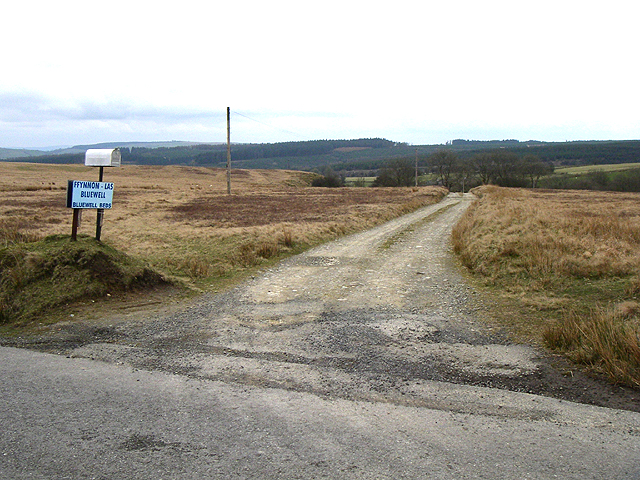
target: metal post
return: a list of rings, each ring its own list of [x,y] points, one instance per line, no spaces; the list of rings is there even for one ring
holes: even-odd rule
[[[101,236],[101,232],[103,221],[104,213],[104,209],[97,209],[96,235],[95,240],[100,241]],[[99,182],[103,182],[103,177],[104,167],[100,166],[99,181]]]

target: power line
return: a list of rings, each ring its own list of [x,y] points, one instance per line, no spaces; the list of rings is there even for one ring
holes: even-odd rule
[[[295,132],[277,127],[268,123],[253,118],[241,113],[236,110],[233,110],[233,114],[234,113],[240,116],[269,127],[276,130],[290,134],[294,135],[300,138],[306,139],[307,137]]]

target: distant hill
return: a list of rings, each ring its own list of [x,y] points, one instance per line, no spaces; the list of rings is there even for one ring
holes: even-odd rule
[[[82,153],[83,155],[88,149],[113,148],[130,148],[134,147],[151,148],[168,148],[201,145],[202,143],[196,142],[174,141],[166,141],[162,142],[112,142],[84,145],[78,145],[70,147],[60,148],[32,149],[16,149],[0,148],[0,159],[23,159],[29,157],[47,157],[53,155],[65,155]],[[220,145],[217,143],[210,143],[209,145]]]
[[[84,153],[89,149],[97,149],[120,148],[124,149],[137,148],[146,148],[150,149],[163,148],[167,148],[188,147],[196,145],[202,145],[202,143],[195,142],[173,141],[166,142],[110,142],[87,145],[79,145],[68,148],[51,151],[50,154],[67,154]],[[222,145],[219,143],[211,143],[205,145]]]
[[[366,139],[338,140],[321,140],[264,144],[232,144],[232,163],[234,168],[311,170],[328,166],[337,171],[348,172],[377,170],[391,158],[407,158],[413,160],[418,155],[420,164],[424,165],[428,156],[435,151],[443,149],[454,151],[460,158],[470,158],[480,153],[497,149],[511,151],[520,155],[534,154],[544,161],[559,166],[629,163],[640,162],[640,140],[612,141],[553,142],[506,140],[480,141],[457,139],[445,144],[427,145],[411,145],[378,138]],[[3,156],[3,160],[46,163],[83,163],[85,151],[89,148],[121,148],[123,164],[162,165],[170,164],[200,166],[221,167],[226,165],[226,144],[203,144],[173,141],[169,142],[115,142],[90,145],[81,145],[49,152],[35,152],[31,150],[14,150],[4,149],[0,152],[10,152],[12,156]]]
[[[235,168],[252,168],[308,170],[333,163],[366,159],[382,160],[391,156],[405,155],[409,150],[406,144],[400,144],[384,139],[358,139],[354,140],[320,140],[297,142],[287,142],[268,144],[232,144],[232,160]],[[199,144],[186,142],[146,143],[122,143],[115,142],[90,145],[81,145],[50,152],[40,152],[39,156],[12,157],[10,161],[18,161],[48,163],[82,163],[86,150],[90,148],[121,148],[122,164],[161,165],[173,164],[201,166],[224,166],[226,162],[226,144]]]
[[[46,152],[39,150],[17,149],[0,148],[0,160],[15,158],[23,158],[37,156],[42,155]]]
[[[538,156],[544,161],[553,163],[558,166],[587,165],[629,163],[640,162],[640,140],[627,140],[625,141],[582,141],[555,143],[541,143],[529,144],[523,143],[509,147],[510,150],[520,155],[531,154]]]

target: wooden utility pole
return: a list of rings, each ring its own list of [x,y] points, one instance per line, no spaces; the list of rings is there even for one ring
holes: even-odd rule
[[[227,107],[227,194],[231,194],[231,154],[230,133],[230,107]]]
[[[418,150],[416,147],[415,152],[415,185],[417,188],[418,184]]]

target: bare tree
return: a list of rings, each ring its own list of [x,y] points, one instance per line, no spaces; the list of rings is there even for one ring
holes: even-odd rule
[[[495,176],[494,180],[498,185],[505,186],[516,186],[522,183],[522,176],[521,162],[519,156],[512,152],[505,150],[496,150],[490,154],[494,167],[494,172]]]
[[[440,183],[446,188],[450,189],[454,180],[454,175],[459,164],[458,156],[454,152],[447,150],[438,150],[429,156],[429,163],[435,172]]]
[[[472,163],[468,161],[460,161],[455,171],[453,176],[457,185],[458,183],[463,194],[465,193],[478,177],[475,171]]]
[[[538,181],[543,176],[553,173],[554,169],[553,164],[542,162],[539,157],[532,155],[525,155],[523,158],[523,166],[522,164],[523,174],[527,176],[531,182],[531,188],[537,188]]]
[[[493,161],[492,156],[488,153],[479,153],[473,157],[472,161],[475,171],[479,178],[481,183],[484,185],[490,184],[495,177],[495,165]]]

